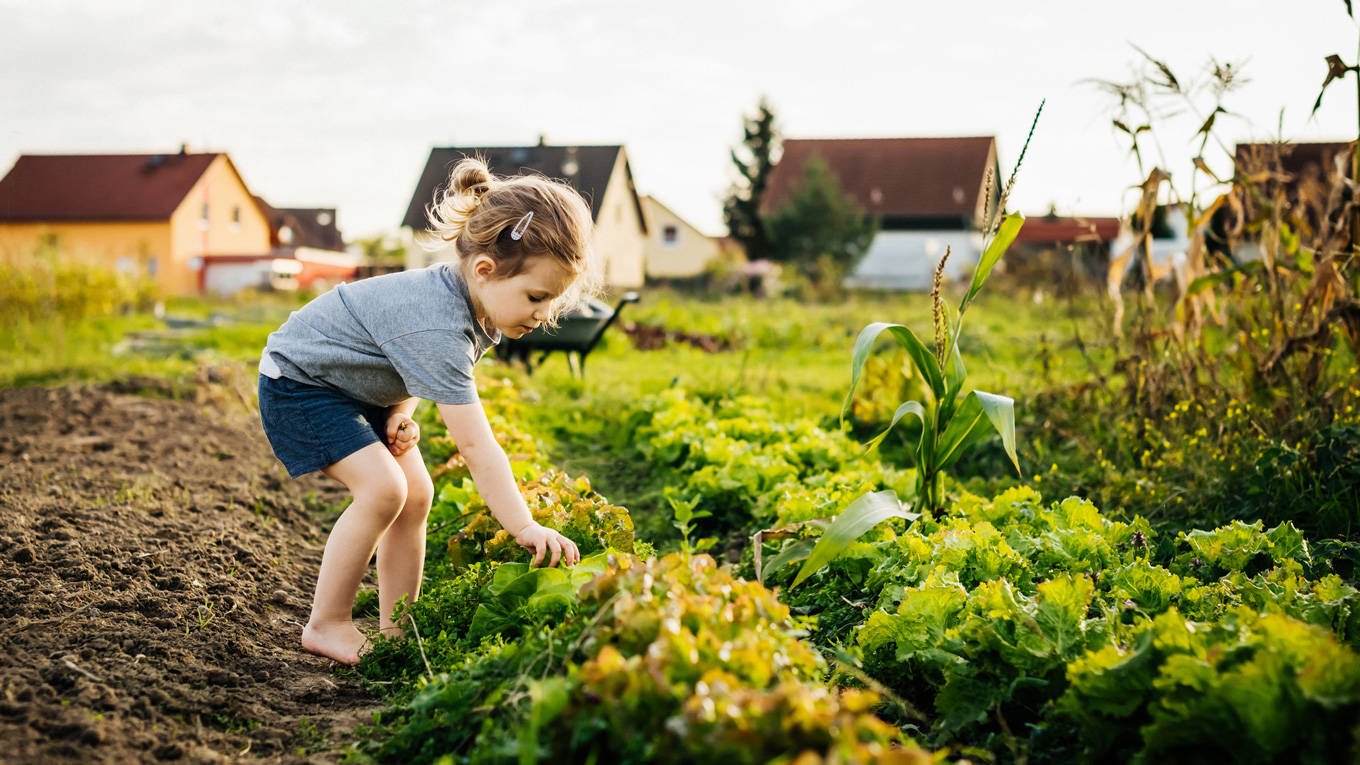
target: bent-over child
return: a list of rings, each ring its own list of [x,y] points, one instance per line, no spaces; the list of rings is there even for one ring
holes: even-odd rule
[[[448,186],[428,209],[432,231],[455,246],[457,261],[340,285],[306,304],[269,337],[260,361],[259,404],[262,423],[274,452],[293,478],[318,470],[345,485],[354,498],[336,522],[325,545],[310,616],[300,639],[305,649],[346,664],[357,664],[366,640],[352,622],[352,606],[376,549],[379,592],[379,627],[384,635],[401,636],[392,611],[400,598],[417,599],[423,574],[426,527],[434,487],[417,447],[419,428],[411,416],[420,398],[434,402],[492,515],[521,545],[534,551],[534,563],[575,565],[580,553],[572,540],[535,522],[514,480],[508,458],[495,439],[478,398],[472,367],[503,336],[517,338],[554,319],[582,293],[589,279],[591,215],[580,195],[568,185],[537,176],[494,177],[480,159],[463,159],[453,168]]]

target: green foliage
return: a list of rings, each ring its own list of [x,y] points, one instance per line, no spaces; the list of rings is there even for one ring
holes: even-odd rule
[[[783,424],[758,398],[742,397],[707,404],[679,389],[670,389],[636,402],[624,426],[616,434],[620,447],[663,473],[673,485],[672,496],[711,514],[694,526],[703,534],[746,537],[752,529],[834,515],[860,492],[885,488],[906,489],[910,477],[862,457],[851,441],[806,419]]]
[[[1236,524],[1159,539],[1145,520],[1111,521],[1089,502],[1074,498],[1046,505],[1031,488],[1009,489],[988,502],[965,494],[947,514],[926,514],[905,530],[887,529],[849,554],[867,568],[827,566],[785,597],[795,611],[817,616],[820,628],[813,638],[832,649],[850,643],[868,675],[915,706],[932,709],[928,739],[932,745],[976,744],[1043,760],[1045,753],[1084,751],[1089,758],[1173,755],[1183,743],[1162,741],[1181,725],[1218,724],[1217,741],[1231,741],[1238,725],[1265,756],[1278,742],[1255,728],[1253,720],[1211,716],[1206,711],[1161,702],[1156,677],[1175,671],[1167,656],[1138,651],[1151,624],[1171,617],[1195,622],[1186,633],[1201,636],[1239,628],[1244,636],[1259,627],[1237,626],[1245,615],[1258,615],[1279,631],[1325,637],[1317,650],[1341,667],[1340,687],[1360,683],[1360,666],[1354,658],[1360,600],[1355,589],[1334,575],[1311,581],[1303,573],[1310,547],[1295,527]],[[1288,746],[1331,754],[1347,738],[1305,720],[1314,711],[1334,721],[1360,712],[1360,699],[1338,693],[1335,707],[1308,698],[1303,664],[1295,664],[1249,692],[1299,696],[1300,718],[1291,718]],[[1275,672],[1268,660],[1239,677],[1236,661],[1226,657],[1206,670],[1207,687],[1250,687],[1256,672]],[[1074,671],[1090,665],[1119,666],[1112,674],[1087,679],[1076,702],[1068,691]],[[1098,724],[1071,716],[1072,704],[1120,719]],[[791,567],[767,568],[767,582],[774,586],[793,580]],[[1158,734],[1137,737],[1137,725],[1160,719]],[[1014,730],[1037,731],[1030,743],[1014,737]],[[802,540],[785,538],[786,550]]]
[[[0,252],[0,322],[12,327],[19,323],[56,320],[66,322],[111,315],[119,311],[148,308],[158,295],[155,285],[148,281],[136,279],[116,270],[101,260],[70,252],[55,242],[42,245],[33,253]]]
[[[407,702],[383,716],[383,735],[369,744],[369,753],[384,761],[426,762],[451,754],[472,762],[545,761],[685,762],[715,754],[736,762],[759,763],[801,751],[848,761],[934,762],[938,760],[907,744],[899,732],[869,713],[878,696],[866,691],[829,692],[818,680],[826,668],[820,656],[801,640],[800,624],[768,589],[733,578],[706,556],[673,555],[646,562],[628,556],[590,559],[575,573],[503,564],[481,592],[478,615],[500,610],[513,616],[472,617],[481,640],[451,644],[437,636],[425,641],[433,675],[421,680]],[[434,635],[434,625],[422,625],[423,634]]]
[[[769,236],[769,259],[791,264],[812,281],[837,286],[867,251],[877,231],[877,222],[865,215],[853,197],[843,192],[835,176],[820,157],[813,156],[805,165],[803,179],[787,202],[765,220]]]
[[[904,512],[899,501],[891,491],[864,494],[844,509],[826,530],[809,554],[805,563],[791,586],[796,586],[817,570],[845,551],[848,546],[860,538],[865,532],[886,519],[893,517],[909,520],[916,516]]]
[[[913,497],[926,509],[936,510],[943,506],[942,473],[995,428],[1012,463],[1019,469],[1015,446],[1013,399],[1008,397],[974,390],[961,397],[966,375],[959,348],[963,312],[974,299],[989,274],[1018,233],[1024,219],[1018,215],[1008,215],[1003,218],[994,237],[984,250],[951,331],[945,331],[946,311],[936,283],[935,299],[936,347],[932,350],[904,325],[875,322],[863,328],[853,348],[851,385],[842,409],[842,420],[850,409],[864,367],[877,338],[886,331],[904,351],[925,385],[925,397],[901,403],[884,431],[868,443],[871,448],[879,444],[902,418],[910,414],[921,423],[920,436],[910,445],[917,473]]]
[[[1215,623],[1191,622],[1172,609],[1143,624],[1128,641],[1109,645],[1068,665],[1069,687],[1057,704],[1061,714],[1071,718],[1096,757],[1123,758],[1137,750],[1139,761],[1230,759],[1237,762],[1342,761],[1352,755],[1354,714],[1360,702],[1360,658],[1326,630],[1284,615],[1237,608]]]
[[[588,483],[540,466],[541,455],[525,454],[511,465],[538,520],[568,533],[588,555],[573,569],[537,568],[510,560],[519,555],[493,524],[455,452],[438,469],[424,596],[403,611],[420,642],[381,641],[360,666],[367,676],[400,682],[393,704],[360,754],[384,761],[428,762],[447,757],[478,763],[560,761],[687,762],[716,753],[735,762],[764,762],[793,753],[842,761],[938,762],[870,712],[879,698],[868,691],[831,692],[820,680],[829,671],[823,659],[804,639],[808,627],[762,585],[737,579],[707,556],[684,553],[648,560],[618,552],[616,541],[648,550],[646,543],[634,543],[627,513],[592,493]],[[484,398],[494,420],[519,404],[513,394],[489,390]],[[702,515],[690,501],[675,499],[677,522],[686,527]]]

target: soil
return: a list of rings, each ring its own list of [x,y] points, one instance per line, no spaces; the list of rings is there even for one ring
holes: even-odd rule
[[[191,401],[128,394],[128,388],[159,386],[146,380],[132,385],[0,389],[0,594],[0,762],[266,761],[271,762],[333,762],[342,757],[343,738],[382,705],[351,670],[300,650],[299,640],[324,543],[324,521],[344,499],[343,488],[319,475],[293,482],[272,456],[247,393],[206,379]]]

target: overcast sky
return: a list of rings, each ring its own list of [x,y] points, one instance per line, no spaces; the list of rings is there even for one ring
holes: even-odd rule
[[[145,153],[189,150],[228,152],[252,190],[277,206],[338,207],[341,229],[351,238],[397,229],[431,147],[549,143],[626,145],[640,192],[654,195],[707,233],[722,233],[720,199],[732,176],[728,150],[740,140],[741,119],[767,94],[787,138],[995,135],[1004,173],[1013,165],[1040,100],[1048,102],[1017,182],[1013,207],[1034,213],[1118,214],[1128,208],[1126,189],[1140,180],[1125,140],[1111,126],[1115,100],[1090,83],[1094,79],[1129,81],[1144,64],[1133,45],[1166,62],[1183,81],[1204,82],[1210,58],[1239,65],[1249,84],[1228,96],[1218,132],[1226,145],[1283,134],[1291,140],[1354,139],[1357,123],[1355,81],[1331,87],[1315,119],[1308,118],[1332,52],[1354,63],[1358,32],[1340,0],[1210,2],[1203,0],[992,2],[737,0],[641,3],[630,0],[524,0],[417,2],[236,0],[232,3],[41,0],[0,0],[0,166],[5,172],[22,153]],[[1202,118],[1188,113],[1154,125],[1169,169],[1188,192],[1192,136]],[[1221,149],[1211,147],[1205,157],[1219,171],[1229,166]]]

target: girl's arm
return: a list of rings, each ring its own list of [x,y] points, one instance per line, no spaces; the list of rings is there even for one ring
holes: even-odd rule
[[[467,464],[479,493],[498,522],[522,545],[535,549],[534,565],[538,565],[547,551],[553,554],[549,565],[556,565],[560,557],[569,565],[579,562],[579,552],[572,541],[559,533],[541,526],[534,521],[513,476],[508,458],[494,436],[480,402],[468,404],[437,404],[450,435]]]

